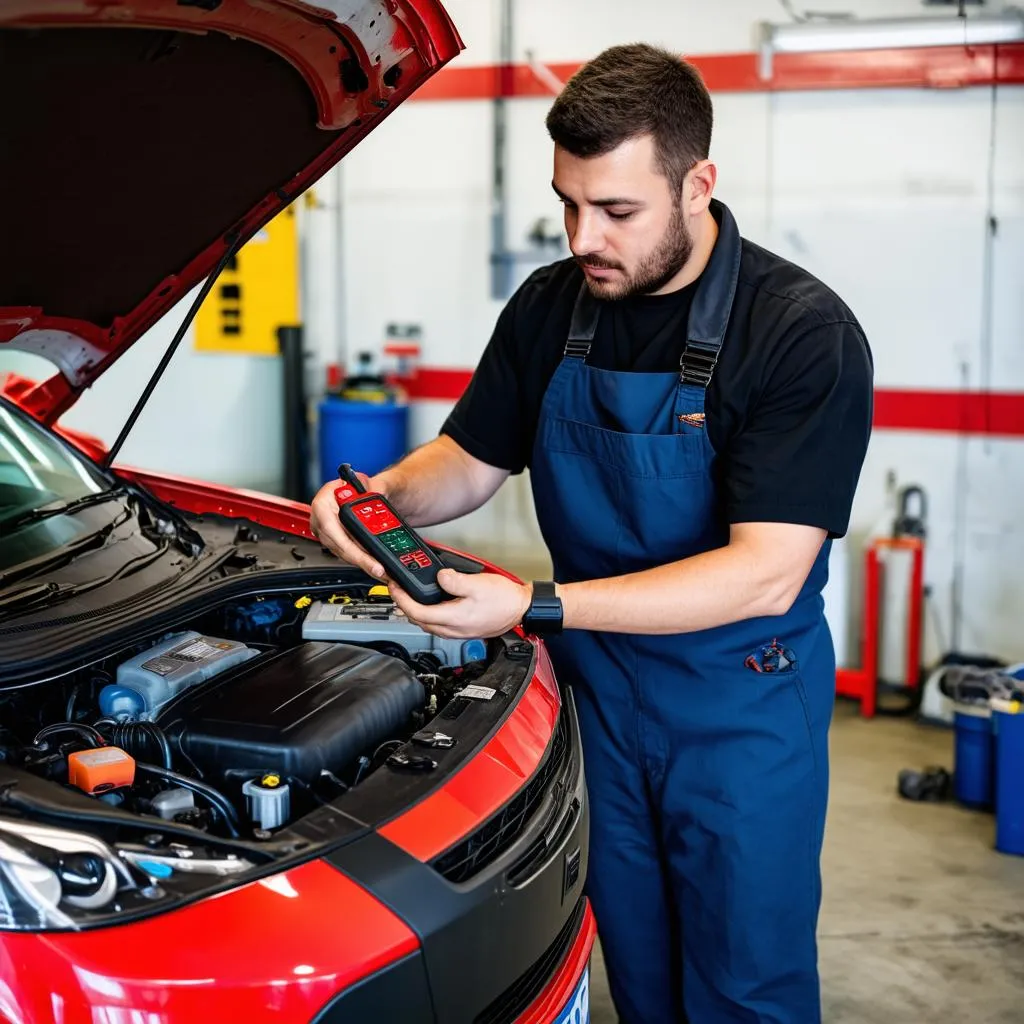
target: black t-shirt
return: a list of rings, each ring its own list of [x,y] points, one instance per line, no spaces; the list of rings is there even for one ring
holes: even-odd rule
[[[872,414],[872,356],[861,327],[840,298],[808,272],[743,239],[739,278],[727,333],[705,400],[706,428],[716,456],[714,470],[724,517],[730,523],[769,521],[817,526],[835,537],[844,536],[869,437]],[[563,355],[575,300],[584,276],[571,258],[545,267],[532,274],[507,303],[469,386],[441,428],[469,454],[490,465],[517,473],[529,466],[544,392]],[[587,363],[602,369],[639,372],[677,371],[685,343],[688,312],[700,281],[671,294],[605,302]]]

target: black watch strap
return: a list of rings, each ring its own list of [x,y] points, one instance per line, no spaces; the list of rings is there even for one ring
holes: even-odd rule
[[[534,581],[532,585],[532,600],[524,616],[522,625],[526,633],[536,635],[548,635],[562,633],[563,615],[562,602],[556,595],[556,589],[554,581]]]

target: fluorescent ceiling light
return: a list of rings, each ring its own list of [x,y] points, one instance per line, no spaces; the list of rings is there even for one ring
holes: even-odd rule
[[[762,56],[762,76],[771,77],[771,58],[774,53],[804,53],[924,47],[989,45],[1024,41],[1024,10],[1009,8],[998,14],[980,14],[962,18],[954,16],[934,17],[930,16],[867,20],[808,21],[778,25],[759,23],[759,45]]]

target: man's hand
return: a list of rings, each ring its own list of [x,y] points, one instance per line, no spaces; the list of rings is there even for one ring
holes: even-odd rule
[[[339,519],[339,507],[334,494],[336,488],[343,485],[343,481],[335,480],[324,485],[313,499],[310,521],[311,531],[323,545],[344,561],[359,567],[373,577],[381,579],[385,576],[383,566],[349,535]],[[356,473],[358,477],[368,490],[381,490],[366,474]]]
[[[417,603],[395,582],[389,580],[389,590],[393,599],[411,622],[428,632],[441,637],[461,639],[496,637],[520,624],[532,598],[531,588],[494,573],[464,574],[445,568],[437,574],[438,583],[456,599],[429,606]]]

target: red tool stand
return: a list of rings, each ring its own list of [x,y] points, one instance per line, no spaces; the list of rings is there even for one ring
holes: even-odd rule
[[[880,615],[886,612],[881,606],[881,587],[884,569],[881,563],[880,552],[884,549],[903,549],[912,552],[912,574],[908,617],[907,656],[904,683],[908,689],[915,689],[919,684],[924,595],[923,582],[923,541],[915,537],[875,538],[865,551],[864,591],[860,669],[839,668],[836,674],[836,691],[838,695],[853,698],[860,701],[862,715],[873,718],[877,708],[878,686],[879,627]]]

